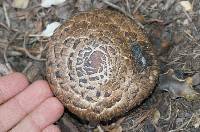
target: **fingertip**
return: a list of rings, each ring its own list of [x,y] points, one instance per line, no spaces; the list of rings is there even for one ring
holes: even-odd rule
[[[56,125],[50,125],[46,127],[42,132],[61,132],[60,128]]]
[[[50,106],[51,104],[52,110],[53,111],[56,113],[57,113],[57,117],[60,118],[64,112],[64,107],[60,101],[55,97],[50,97],[52,98],[47,99],[46,103],[49,103]]]
[[[32,83],[30,87],[37,88],[38,89],[38,93],[45,93],[51,96],[53,96],[53,94],[47,82],[48,81],[42,80],[38,80],[39,81],[35,81],[33,84]]]
[[[29,83],[27,78],[26,77],[26,76],[21,73],[15,72],[16,73],[12,73],[8,75],[1,77],[0,78],[0,104],[3,103],[9,99],[22,91],[27,87]]]
[[[23,82],[25,85],[26,83],[26,87],[29,83],[28,79],[24,74],[17,72],[13,72],[15,73],[11,73],[11,74],[7,76],[13,76],[11,77],[19,80],[21,80],[21,84]]]
[[[36,81],[27,87],[24,91],[19,94],[14,98],[12,99],[16,99],[21,108],[23,108],[23,110],[27,113],[28,113],[33,110],[37,107],[43,102],[54,95],[53,94],[51,91],[47,82],[43,80],[39,80],[37,81]],[[34,100],[32,99],[35,98]]]
[[[54,97],[49,97],[51,98],[46,99],[43,103],[30,113],[24,120],[32,120],[29,122],[35,122],[35,125],[32,127],[36,127],[42,129],[43,129],[55,122],[61,117],[64,111],[64,107],[62,105],[58,100],[58,99]],[[21,122],[20,127],[24,127],[22,126],[26,123],[22,121],[22,124]]]
[[[62,114],[63,112],[64,114],[64,106],[62,104],[56,97],[49,97],[45,102],[47,103],[45,104],[51,105],[52,108],[55,108],[55,111],[59,112],[60,113],[61,113],[60,117]],[[43,80],[39,80],[35,82],[32,84],[32,87],[44,88],[42,89],[47,91],[45,92],[48,93],[52,95],[53,96],[53,94],[48,83],[46,83],[48,82]],[[38,92],[40,92],[39,90]]]
[[[36,81],[32,84],[37,84],[37,85],[42,87],[49,88],[49,86],[47,82],[48,81],[42,80],[38,80]]]

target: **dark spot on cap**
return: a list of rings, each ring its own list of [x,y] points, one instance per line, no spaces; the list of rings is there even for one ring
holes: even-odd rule
[[[65,46],[67,43],[67,45],[74,42],[74,39],[73,38],[69,38],[65,40],[64,41]]]
[[[86,83],[87,83],[87,79],[79,79],[79,82]]]
[[[56,71],[55,74],[57,78],[61,78],[62,77],[62,73],[60,71]]]
[[[89,79],[90,81],[94,81],[99,80],[99,77],[97,76],[95,77],[90,77]]]
[[[145,70],[149,65],[151,65],[150,59],[151,61],[151,55],[146,53],[144,49],[146,48],[144,46],[143,48],[140,44],[140,42],[134,42],[132,48],[132,54],[136,63],[136,67],[139,72],[141,72]]]
[[[76,65],[79,65],[83,63],[83,59],[81,58],[77,58],[77,62]]]
[[[109,97],[111,94],[112,93],[106,92],[105,91],[104,97]]]
[[[77,76],[79,77],[83,76],[83,73],[79,71],[77,71]]]
[[[72,60],[68,59],[68,67],[71,71],[72,69]]]
[[[76,39],[72,48],[75,49],[76,49],[77,45],[81,42],[80,41],[79,39]]]
[[[83,85],[79,83],[79,86],[82,87],[83,87]]]
[[[52,61],[48,61],[47,65],[50,66],[54,65],[53,64]]]
[[[89,86],[85,88],[92,90],[96,88],[95,87]]]
[[[92,97],[86,96],[86,100],[88,101],[92,101],[93,100]]]
[[[105,78],[104,77],[104,75],[100,75],[101,79]]]
[[[75,80],[71,75],[69,72],[68,76],[69,74],[70,80],[74,81]]]
[[[70,53],[70,57],[73,57],[74,53]]]
[[[94,108],[94,112],[99,113],[102,111],[102,110],[100,106],[97,106]]]
[[[98,91],[96,93],[96,97],[100,97],[101,93],[102,92]]]

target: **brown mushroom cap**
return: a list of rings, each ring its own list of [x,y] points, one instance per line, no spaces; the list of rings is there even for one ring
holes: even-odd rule
[[[93,11],[81,13],[73,17],[62,25],[55,33],[48,44],[47,59],[47,78],[54,94],[64,105],[67,109],[81,118],[91,121],[98,121],[109,120],[114,117],[118,116],[136,106],[150,94],[154,88],[158,76],[159,68],[158,63],[151,44],[144,34],[134,22],[119,12],[108,10],[93,10]]]

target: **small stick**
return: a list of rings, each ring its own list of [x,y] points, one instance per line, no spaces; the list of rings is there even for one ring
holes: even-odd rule
[[[188,19],[190,21],[194,28],[197,33],[198,33],[198,31],[192,20],[192,19],[185,9],[183,9],[183,11]]]
[[[22,72],[23,73],[25,74],[30,67],[31,67],[33,63],[31,62],[29,62],[26,66]]]
[[[3,8],[6,20],[7,25],[10,30],[10,19],[9,19],[6,7],[6,4],[4,0],[3,4]]]
[[[131,13],[130,4],[129,5],[129,0],[124,0],[126,1],[126,5],[129,13]]]
[[[140,0],[140,1],[135,8],[133,12],[134,15],[142,4],[143,4],[144,0]]]
[[[143,29],[144,29],[144,26],[136,19],[129,13],[128,13],[123,9],[116,5],[115,5],[112,3],[106,0],[103,0],[104,3],[116,9],[124,14],[128,17],[135,21],[137,25]]]
[[[192,114],[191,118],[187,121],[185,122],[179,127],[173,130],[169,130],[168,132],[175,132],[183,130],[183,129],[186,125],[186,128],[191,121],[194,116],[194,114]]]
[[[5,62],[6,65],[8,69],[12,72],[13,72],[13,70],[11,66],[8,61],[7,54],[8,47],[10,46],[10,45],[14,40],[18,34],[17,32],[13,37],[12,39],[11,37],[11,39],[7,44],[5,47],[4,53],[3,54]]]
[[[164,119],[162,118],[160,118],[166,121],[169,121],[171,117],[172,111],[171,102],[170,100],[169,108],[169,112],[168,117]]]
[[[25,52],[29,58],[39,61],[46,61],[46,59],[44,58],[39,58],[32,55],[26,48],[26,35],[24,36],[24,40],[23,47]]]
[[[167,10],[174,4],[176,0],[167,0],[166,4],[164,5],[163,10]]]

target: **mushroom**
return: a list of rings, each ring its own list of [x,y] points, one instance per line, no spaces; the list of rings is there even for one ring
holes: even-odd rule
[[[153,90],[157,80],[159,72],[159,65],[151,43],[149,41],[142,30],[130,19],[124,15],[116,11],[102,9],[100,10],[95,10],[80,13],[72,17],[56,30],[54,34],[48,42],[47,57],[46,67],[47,71],[47,79],[54,94],[64,105],[68,110],[82,119],[95,122],[106,121],[111,119],[114,117],[119,116],[141,103]]]

